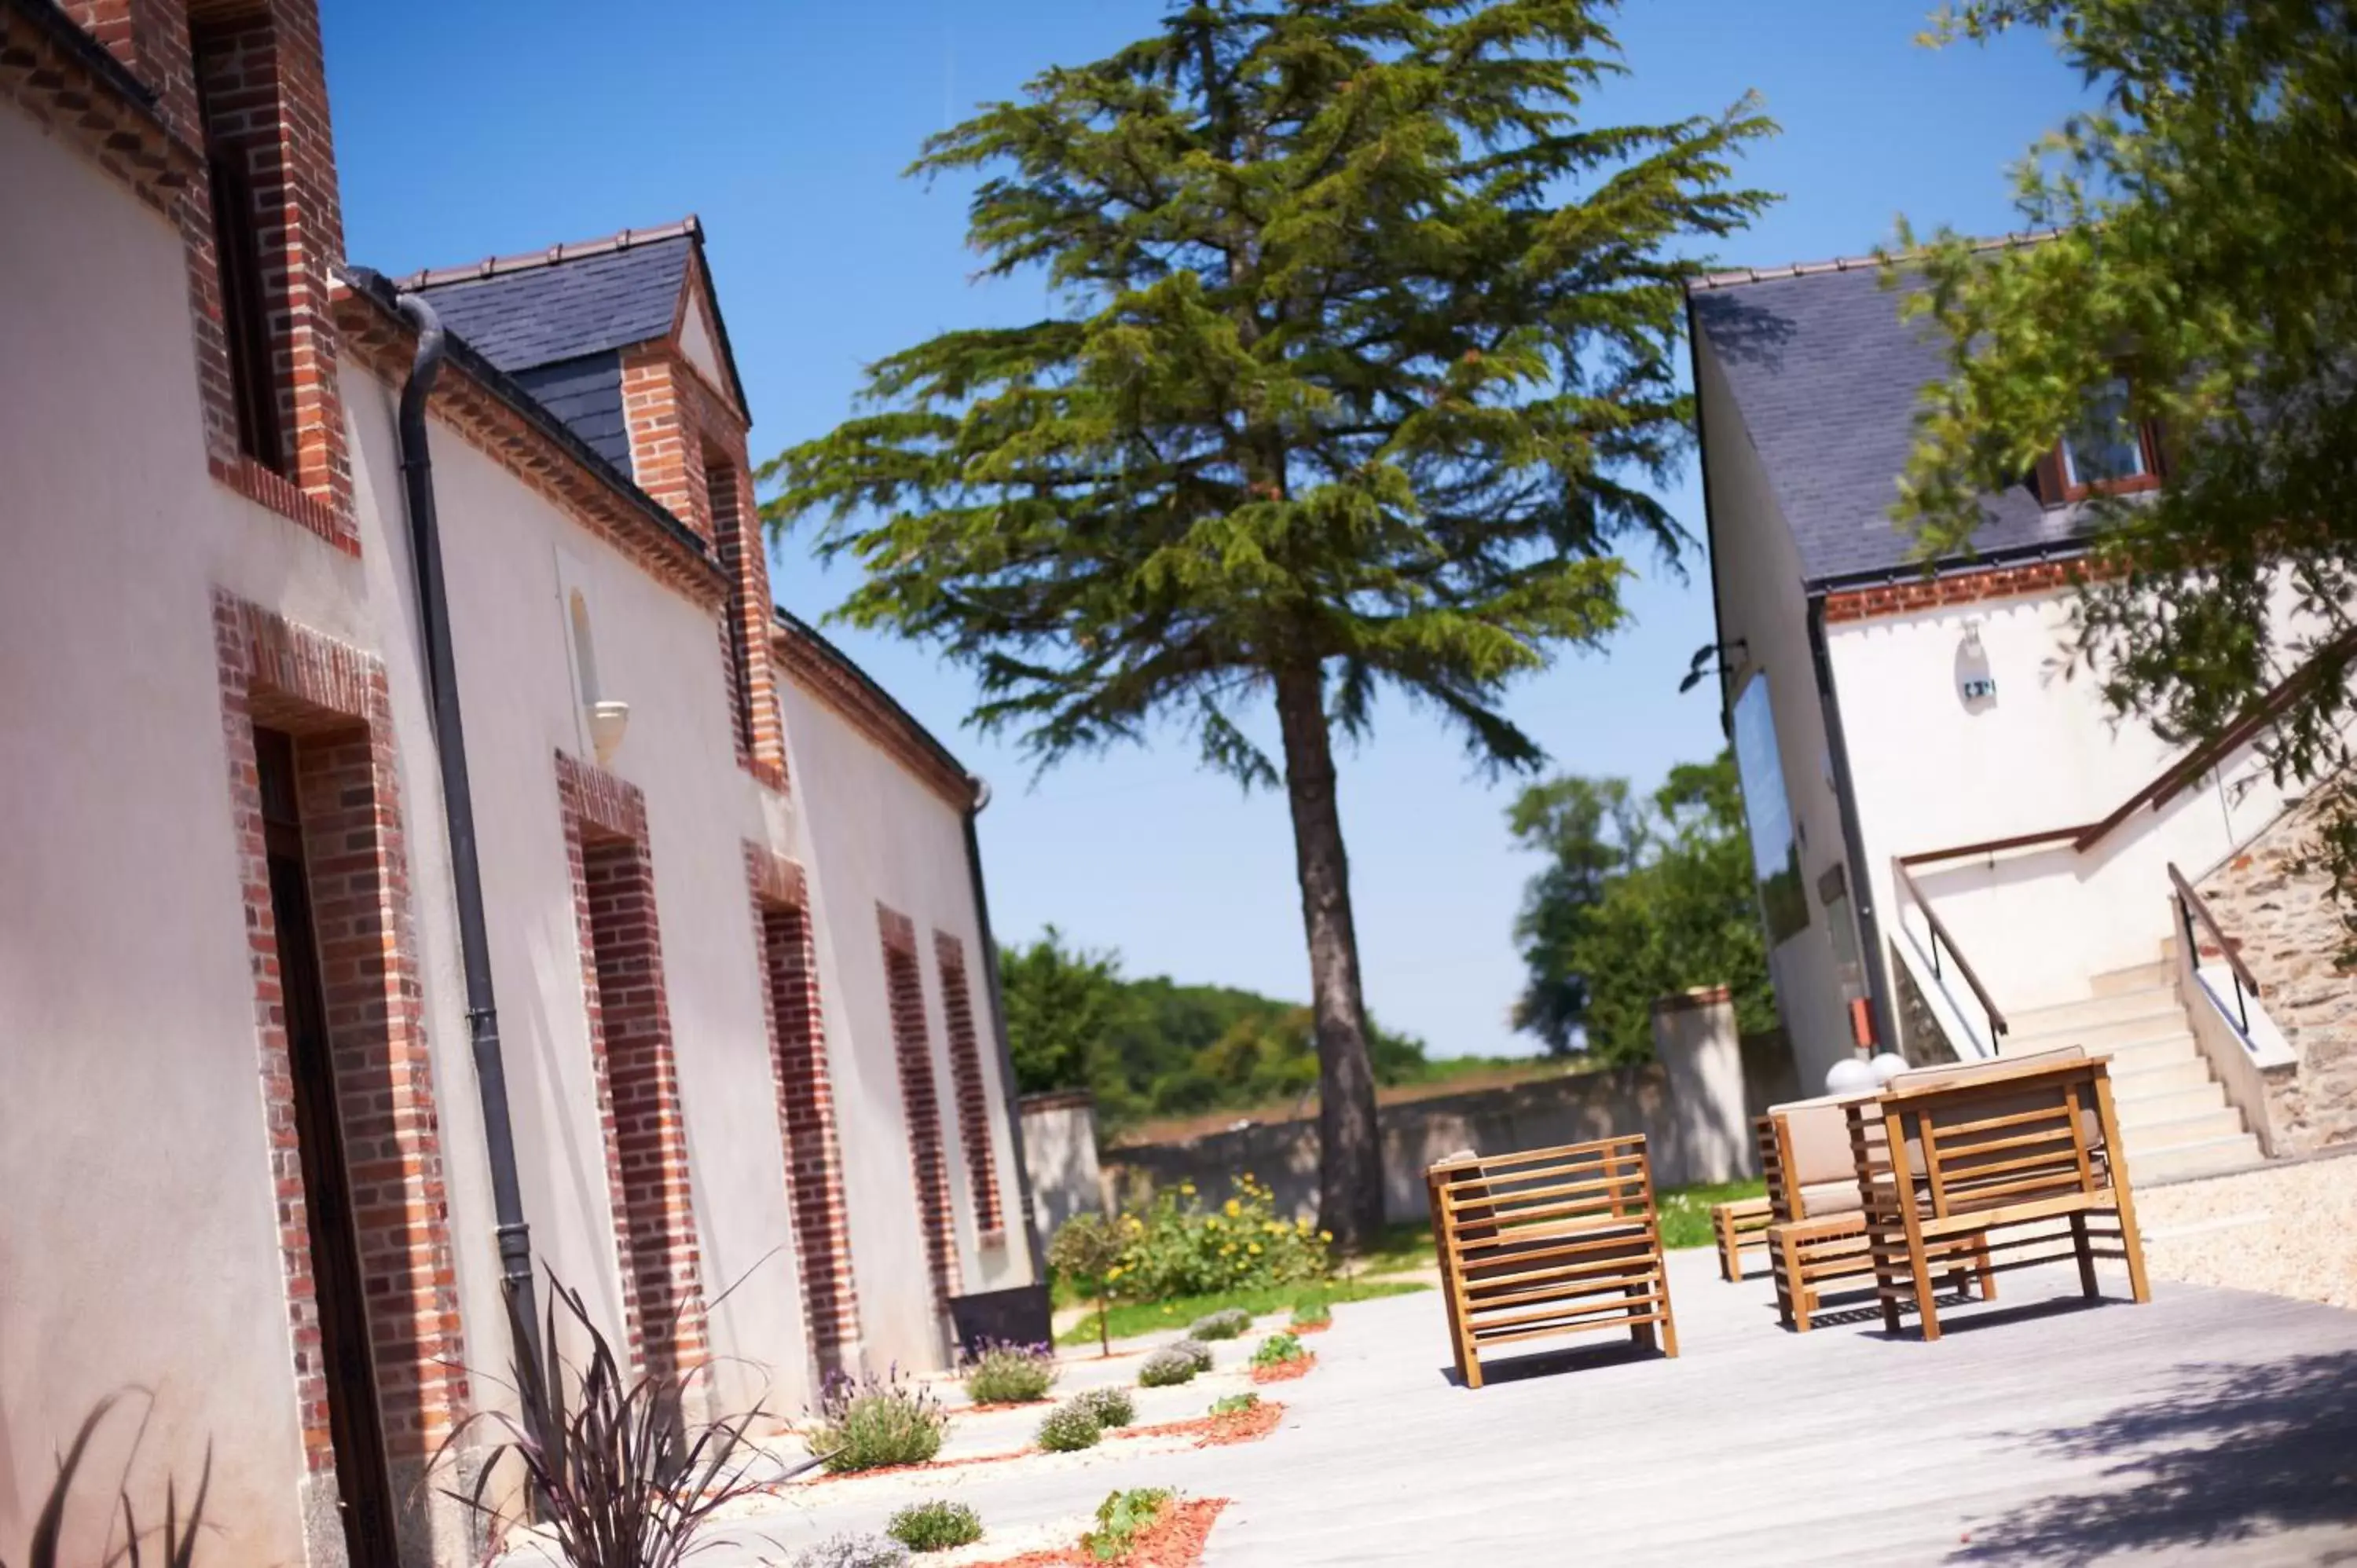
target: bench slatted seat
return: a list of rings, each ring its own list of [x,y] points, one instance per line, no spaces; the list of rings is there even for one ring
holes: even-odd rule
[[[2075,1261],[2085,1296],[2099,1295],[2093,1264],[2099,1257],[2125,1262],[2135,1302],[2150,1299],[2143,1254],[2105,1059],[2073,1048],[1956,1069],[1921,1070],[1895,1078],[1879,1097],[1847,1107],[1854,1156],[1864,1195],[1869,1251],[1885,1326],[1896,1333],[1903,1307],[1916,1310],[1927,1341],[1941,1336],[1928,1262],[1964,1246],[1979,1250],[1985,1273]]]
[[[1773,1219],[1772,1205],[1766,1196],[1726,1201],[1712,1206],[1709,1213],[1723,1281],[1738,1282],[1743,1274],[1742,1255],[1746,1251],[1768,1248],[1768,1230]]]
[[[1492,1156],[1461,1155],[1437,1163],[1427,1171],[1428,1195],[1456,1366],[1468,1389],[1482,1385],[1481,1353],[1490,1347],[1590,1330],[1626,1329],[1639,1345],[1677,1354],[1676,1341],[1644,1137],[1630,1136]]]
[[[1840,1290],[1864,1291],[1875,1270],[1847,1112],[1852,1106],[1871,1101],[1857,1096],[1827,1096],[1773,1106],[1755,1123],[1772,1215],[1766,1232],[1780,1320],[1796,1332],[1807,1332],[1829,1294]],[[1963,1289],[1967,1262],[1977,1272],[1984,1296],[1992,1293],[1993,1282],[1975,1242],[1940,1249],[1942,1265],[1952,1288]]]

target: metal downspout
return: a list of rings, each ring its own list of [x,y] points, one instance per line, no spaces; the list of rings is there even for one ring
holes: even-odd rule
[[[1019,1210],[1032,1266],[1034,1284],[1049,1283],[1045,1257],[1037,1224],[1021,1122],[1019,1094],[1007,1036],[1001,989],[998,953],[990,921],[975,821],[992,800],[988,781],[970,774],[974,800],[963,816],[963,838],[983,961],[1018,1186]]]
[[[432,306],[412,294],[399,298],[399,310],[419,333],[413,366],[399,398],[399,438],[420,616],[450,851],[470,1038],[486,1140],[504,1295],[521,1341],[514,1352],[529,1365],[541,1363],[529,1228],[523,1213],[490,965],[467,754],[456,674],[426,424],[426,404],[447,351],[444,330]]]

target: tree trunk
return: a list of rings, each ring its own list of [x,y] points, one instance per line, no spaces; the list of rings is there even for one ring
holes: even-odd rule
[[[1276,695],[1312,983],[1312,1008],[1319,1063],[1320,1220],[1343,1253],[1357,1253],[1374,1241],[1383,1225],[1383,1183],[1373,1083],[1329,729],[1323,705],[1322,671],[1314,665],[1276,673]]]

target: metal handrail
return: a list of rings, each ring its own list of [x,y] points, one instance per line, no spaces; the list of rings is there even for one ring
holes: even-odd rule
[[[1900,887],[1910,897],[1922,915],[1932,940],[1929,950],[1935,981],[1944,979],[1940,961],[1940,949],[1944,942],[1957,970],[1983,1008],[1991,1030],[1991,1049],[1996,1050],[2000,1037],[2009,1031],[2007,1019],[1957,944],[1940,919],[1909,872],[1906,859],[1898,857],[1893,864],[1894,875]]]
[[[2201,950],[2196,929],[2197,922],[2209,930],[2228,966],[2233,979],[2238,1025],[2246,1042],[2250,1032],[2244,992],[2255,997],[2263,995],[2262,988],[2207,905],[2173,862],[2166,869],[2174,891],[2188,946],[2188,956],[2192,969],[2198,972]]]

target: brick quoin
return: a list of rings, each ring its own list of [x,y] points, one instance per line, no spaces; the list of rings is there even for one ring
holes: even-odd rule
[[[215,593],[213,611],[231,804],[254,988],[257,1032],[306,1464],[314,1474],[332,1473],[335,1465],[286,1031],[277,935],[269,883],[254,730],[257,724],[295,736],[298,792],[331,1056],[386,1452],[397,1461],[428,1459],[469,1406],[465,1349],[455,1285],[435,1090],[425,1036],[386,676],[380,661],[225,594]]]
[[[954,1215],[941,1114],[925,1016],[916,936],[912,921],[879,904],[877,909],[889,1007],[918,1210],[937,1312],[946,1310],[948,1300],[963,1289],[955,1238]]]
[[[937,930],[934,935],[937,961],[941,975],[953,1081],[957,1098],[961,1139],[966,1158],[976,1229],[986,1238],[1004,1237],[1004,1220],[992,1143],[992,1114],[976,1033],[963,945],[955,936]]]
[[[683,1122],[670,1032],[643,797],[638,789],[605,771],[558,753],[555,766],[584,968],[584,992],[632,1367],[662,1377],[682,1377],[707,1358],[706,1326]]]
[[[755,935],[764,967],[763,996],[784,1151],[786,1191],[797,1246],[805,1322],[822,1377],[847,1371],[859,1337],[859,1311],[850,1245],[848,1214],[818,983],[813,927],[802,867],[759,845],[745,844]]]

